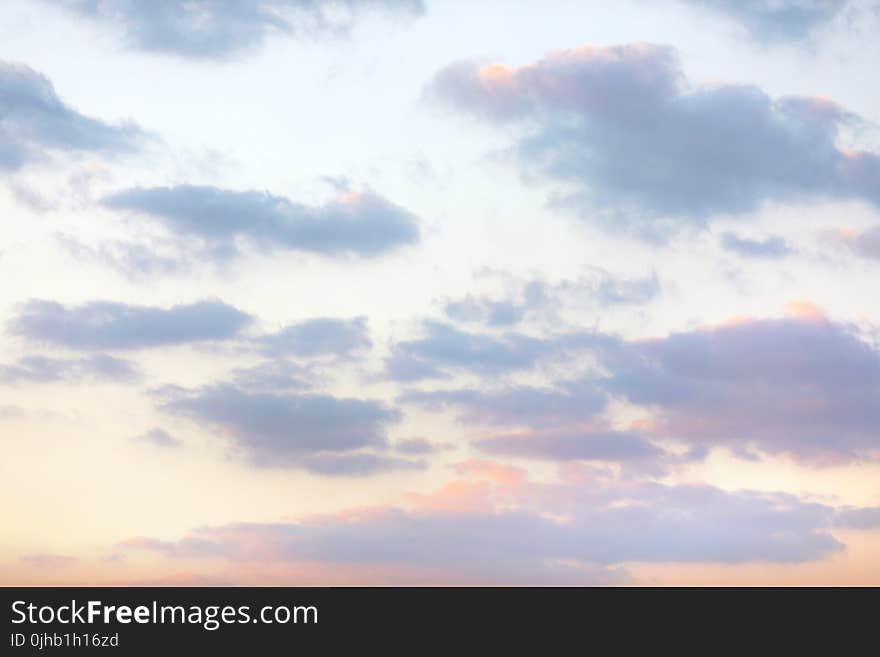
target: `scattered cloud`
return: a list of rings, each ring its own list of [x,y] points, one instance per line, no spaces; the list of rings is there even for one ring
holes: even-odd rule
[[[622,462],[659,460],[666,453],[639,435],[630,432],[578,430],[574,429],[497,435],[475,441],[475,446],[485,453],[503,456],[528,458],[557,461],[577,460]]]
[[[122,350],[214,340],[222,340],[234,337],[251,322],[251,317],[233,307],[218,301],[202,301],[165,308],[131,305],[119,302],[94,301],[79,305],[68,305],[46,300],[31,300],[20,305],[17,315],[8,323],[9,332],[32,341],[76,349],[97,350]]]
[[[12,364],[0,364],[0,383],[15,385],[25,383],[56,383],[60,382],[73,383],[88,381],[93,382],[130,382],[139,380],[142,376],[140,368],[131,361],[110,356],[102,352],[79,358],[56,358],[32,355],[22,357]]]
[[[250,367],[238,368],[232,372],[232,383],[241,388],[255,390],[279,390],[306,389],[311,387],[311,383],[319,377],[312,369],[281,359],[267,360]]]
[[[270,35],[281,35],[306,37],[347,31],[361,14],[372,9],[403,15],[420,15],[424,10],[422,0],[159,0],[145,3],[134,0],[63,0],[62,5],[82,16],[121,27],[127,47],[148,52],[168,53],[183,57],[200,59],[221,58],[260,46]]]
[[[215,429],[254,465],[265,467],[301,467],[318,472],[340,472],[347,468],[350,472],[371,473],[385,466],[396,468],[402,465],[396,460],[354,455],[370,449],[384,450],[387,446],[386,428],[400,419],[400,414],[379,401],[335,397],[321,394],[285,393],[247,390],[230,383],[224,383],[191,390],[171,386],[159,390],[160,410],[172,415],[187,417],[198,423]],[[330,458],[340,455],[352,456],[348,459]]]
[[[494,426],[524,426],[536,428],[548,428],[593,422],[606,407],[607,395],[594,381],[585,379],[557,383],[556,388],[543,388],[520,386],[497,390],[453,389],[434,391],[408,391],[401,396],[400,401],[419,404],[433,410],[443,410],[450,407],[458,410],[460,421]]]
[[[850,0],[682,0],[701,9],[713,11],[725,15],[740,24],[756,37],[762,40],[778,42],[802,40],[820,29],[829,25],[849,6],[855,4]]]
[[[375,194],[348,192],[323,206],[307,206],[266,192],[225,190],[213,187],[183,185],[174,187],[135,188],[116,193],[103,200],[104,207],[128,211],[162,225],[176,240],[185,240],[190,250],[198,248],[205,258],[222,262],[240,254],[242,243],[264,251],[290,250],[329,256],[346,256],[375,257],[403,246],[416,243],[419,238],[418,220],[412,213]]]
[[[303,461],[303,467],[311,473],[329,476],[365,476],[396,471],[417,470],[422,470],[426,468],[426,462],[369,453],[354,453],[350,454],[323,454],[306,457]]]
[[[450,449],[453,447],[450,443],[435,443],[425,438],[419,437],[414,438],[404,439],[396,441],[393,446],[396,451],[400,453],[412,455],[426,455]]]
[[[820,308],[807,302],[788,303],[786,316],[778,318],[742,318],[715,326],[706,326],[651,339],[624,340],[612,335],[584,332],[535,339],[522,348],[504,342],[503,358],[488,360],[493,367],[480,366],[481,351],[451,351],[469,365],[458,370],[493,377],[491,386],[407,391],[398,400],[438,411],[454,410],[460,422],[483,427],[501,426],[513,429],[495,444],[500,452],[564,457],[580,448],[589,451],[600,443],[589,441],[597,436],[620,438],[620,448],[629,440],[671,440],[687,445],[695,457],[722,446],[743,457],[760,453],[781,455],[818,466],[874,458],[880,453],[880,405],[880,350],[855,326],[829,319]],[[554,381],[544,386],[498,385],[494,376],[515,366],[531,367],[538,356],[561,355],[588,367],[574,378]],[[634,414],[635,434],[609,432],[611,402],[625,402]],[[432,342],[430,348],[419,351],[420,366],[442,370],[451,360],[446,350],[437,358]],[[491,436],[480,447],[490,446]],[[496,361],[512,367],[495,366]]]
[[[365,316],[351,319],[313,318],[292,324],[275,333],[263,335],[255,339],[258,348],[268,356],[275,358],[282,357],[291,357],[310,358],[326,356],[349,357],[358,352],[368,349],[372,346]]]
[[[59,97],[48,78],[24,65],[0,61],[0,172],[14,172],[31,163],[49,160],[50,156],[65,153],[116,153],[134,150],[146,135],[133,123],[112,124],[85,116],[69,106]]]
[[[646,44],[603,47],[588,46],[553,53],[533,64],[517,67],[459,62],[439,72],[428,92],[463,110],[495,122],[520,124],[527,133],[513,146],[516,159],[526,169],[562,185],[560,202],[617,229],[627,228],[644,237],[659,238],[684,225],[701,226],[713,215],[740,215],[754,212],[763,201],[798,202],[834,199],[859,199],[880,207],[880,154],[870,151],[846,149],[837,144],[841,128],[864,123],[859,117],[827,99],[810,97],[771,97],[757,86],[719,83],[698,86],[687,83],[673,48]]]
[[[777,236],[770,236],[763,239],[755,239],[742,237],[732,232],[725,232],[721,237],[721,247],[728,251],[744,257],[762,259],[777,259],[790,255],[795,252],[783,237]]]
[[[424,337],[395,343],[387,363],[388,372],[392,379],[405,381],[432,378],[445,378],[447,369],[468,371],[483,374],[495,374],[507,371],[530,368],[544,352],[545,346],[541,340],[517,333],[509,333],[499,336],[491,336],[465,332],[445,323],[426,321],[423,325]]]

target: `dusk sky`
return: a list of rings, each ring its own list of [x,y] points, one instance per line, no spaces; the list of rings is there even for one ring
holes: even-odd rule
[[[493,585],[880,585],[880,4],[875,0],[474,0],[5,0],[0,12],[0,584]]]

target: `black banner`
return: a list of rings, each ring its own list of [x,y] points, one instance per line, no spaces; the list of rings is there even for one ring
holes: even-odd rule
[[[441,647],[467,655],[475,645],[531,647],[542,653],[598,651],[600,645],[614,645],[614,651],[691,645],[708,652],[731,647],[762,653],[770,644],[787,651],[797,643],[851,654],[877,642],[878,589],[699,589],[555,588],[7,588],[2,590],[5,633],[1,654],[24,655],[93,651],[119,655],[208,653],[235,654],[293,653],[304,649],[324,651],[355,647],[358,651],[415,652]]]

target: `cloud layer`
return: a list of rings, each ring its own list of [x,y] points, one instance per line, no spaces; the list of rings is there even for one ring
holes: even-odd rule
[[[844,509],[803,501],[792,495],[751,491],[730,492],[705,485],[632,484],[584,471],[555,483],[539,484],[526,479],[523,472],[489,462],[470,462],[460,468],[463,477],[428,495],[413,495],[411,507],[374,507],[309,518],[297,523],[237,524],[201,529],[176,542],[137,537],[122,544],[125,550],[149,550],[173,559],[219,558],[234,569],[248,563],[321,563],[342,569],[354,583],[364,569],[382,568],[385,581],[419,583],[596,583],[620,581],[627,576],[618,566],[631,562],[795,563],[826,558],[844,548],[829,532],[832,526],[858,524],[862,518],[874,519],[876,509]]]

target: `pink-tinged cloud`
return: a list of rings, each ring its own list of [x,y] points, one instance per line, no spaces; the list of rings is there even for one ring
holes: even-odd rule
[[[523,169],[562,185],[554,199],[613,230],[627,229],[652,239],[666,235],[682,223],[701,225],[717,215],[740,215],[753,212],[765,201],[800,203],[811,200],[859,199],[880,207],[880,156],[874,151],[845,149],[838,145],[838,132],[845,126],[863,123],[862,119],[828,99],[809,97],[771,97],[757,86],[719,83],[701,86],[687,82],[672,48],[648,44],[603,47],[591,46],[553,52],[533,64],[516,67],[468,62],[454,64],[437,73],[428,94],[494,123],[509,122],[522,127],[522,136],[511,148]]]
[[[833,238],[842,243],[856,253],[868,259],[880,260],[880,224],[862,231],[858,231],[851,229],[840,229],[832,234]]]
[[[399,400],[439,412],[451,411],[468,430],[473,446],[485,454],[551,461],[602,461],[657,475],[673,464],[704,458],[713,447],[726,447],[741,455],[774,454],[817,465],[876,459],[880,451],[880,351],[875,342],[857,326],[835,320],[807,299],[788,302],[783,316],[772,318],[738,317],[722,323],[654,338],[627,340],[594,332],[574,332],[545,338],[528,349],[554,357],[563,354],[593,368],[573,378],[553,381],[542,387],[499,385],[461,389],[409,390]],[[614,401],[624,401],[638,414],[627,427],[618,426],[611,412]],[[688,453],[676,456],[670,453],[667,441],[683,443]]]
[[[830,320],[818,307],[805,301],[788,304],[789,317],[774,319],[748,319],[647,340],[626,343],[604,355],[611,373],[603,388],[653,412],[653,422],[648,428],[649,434],[710,446],[753,447],[770,454],[789,454],[798,459],[818,463],[839,462],[873,458],[880,449],[880,356],[875,345],[861,337],[856,327]]]
[[[199,529],[178,541],[132,540],[122,544],[123,550],[152,552],[172,561],[227,563],[230,573],[248,572],[257,567],[300,569],[335,567],[347,575],[349,583],[364,583],[371,568],[382,571],[385,583],[575,583],[620,581],[626,575],[619,567],[629,562],[795,563],[827,558],[844,548],[829,530],[873,519],[874,510],[841,508],[805,501],[793,495],[755,491],[726,491],[706,485],[663,485],[585,473],[548,483],[536,482],[500,463],[468,462],[457,467],[462,476],[432,494],[408,496],[409,507],[369,507],[282,523],[244,523]]]

